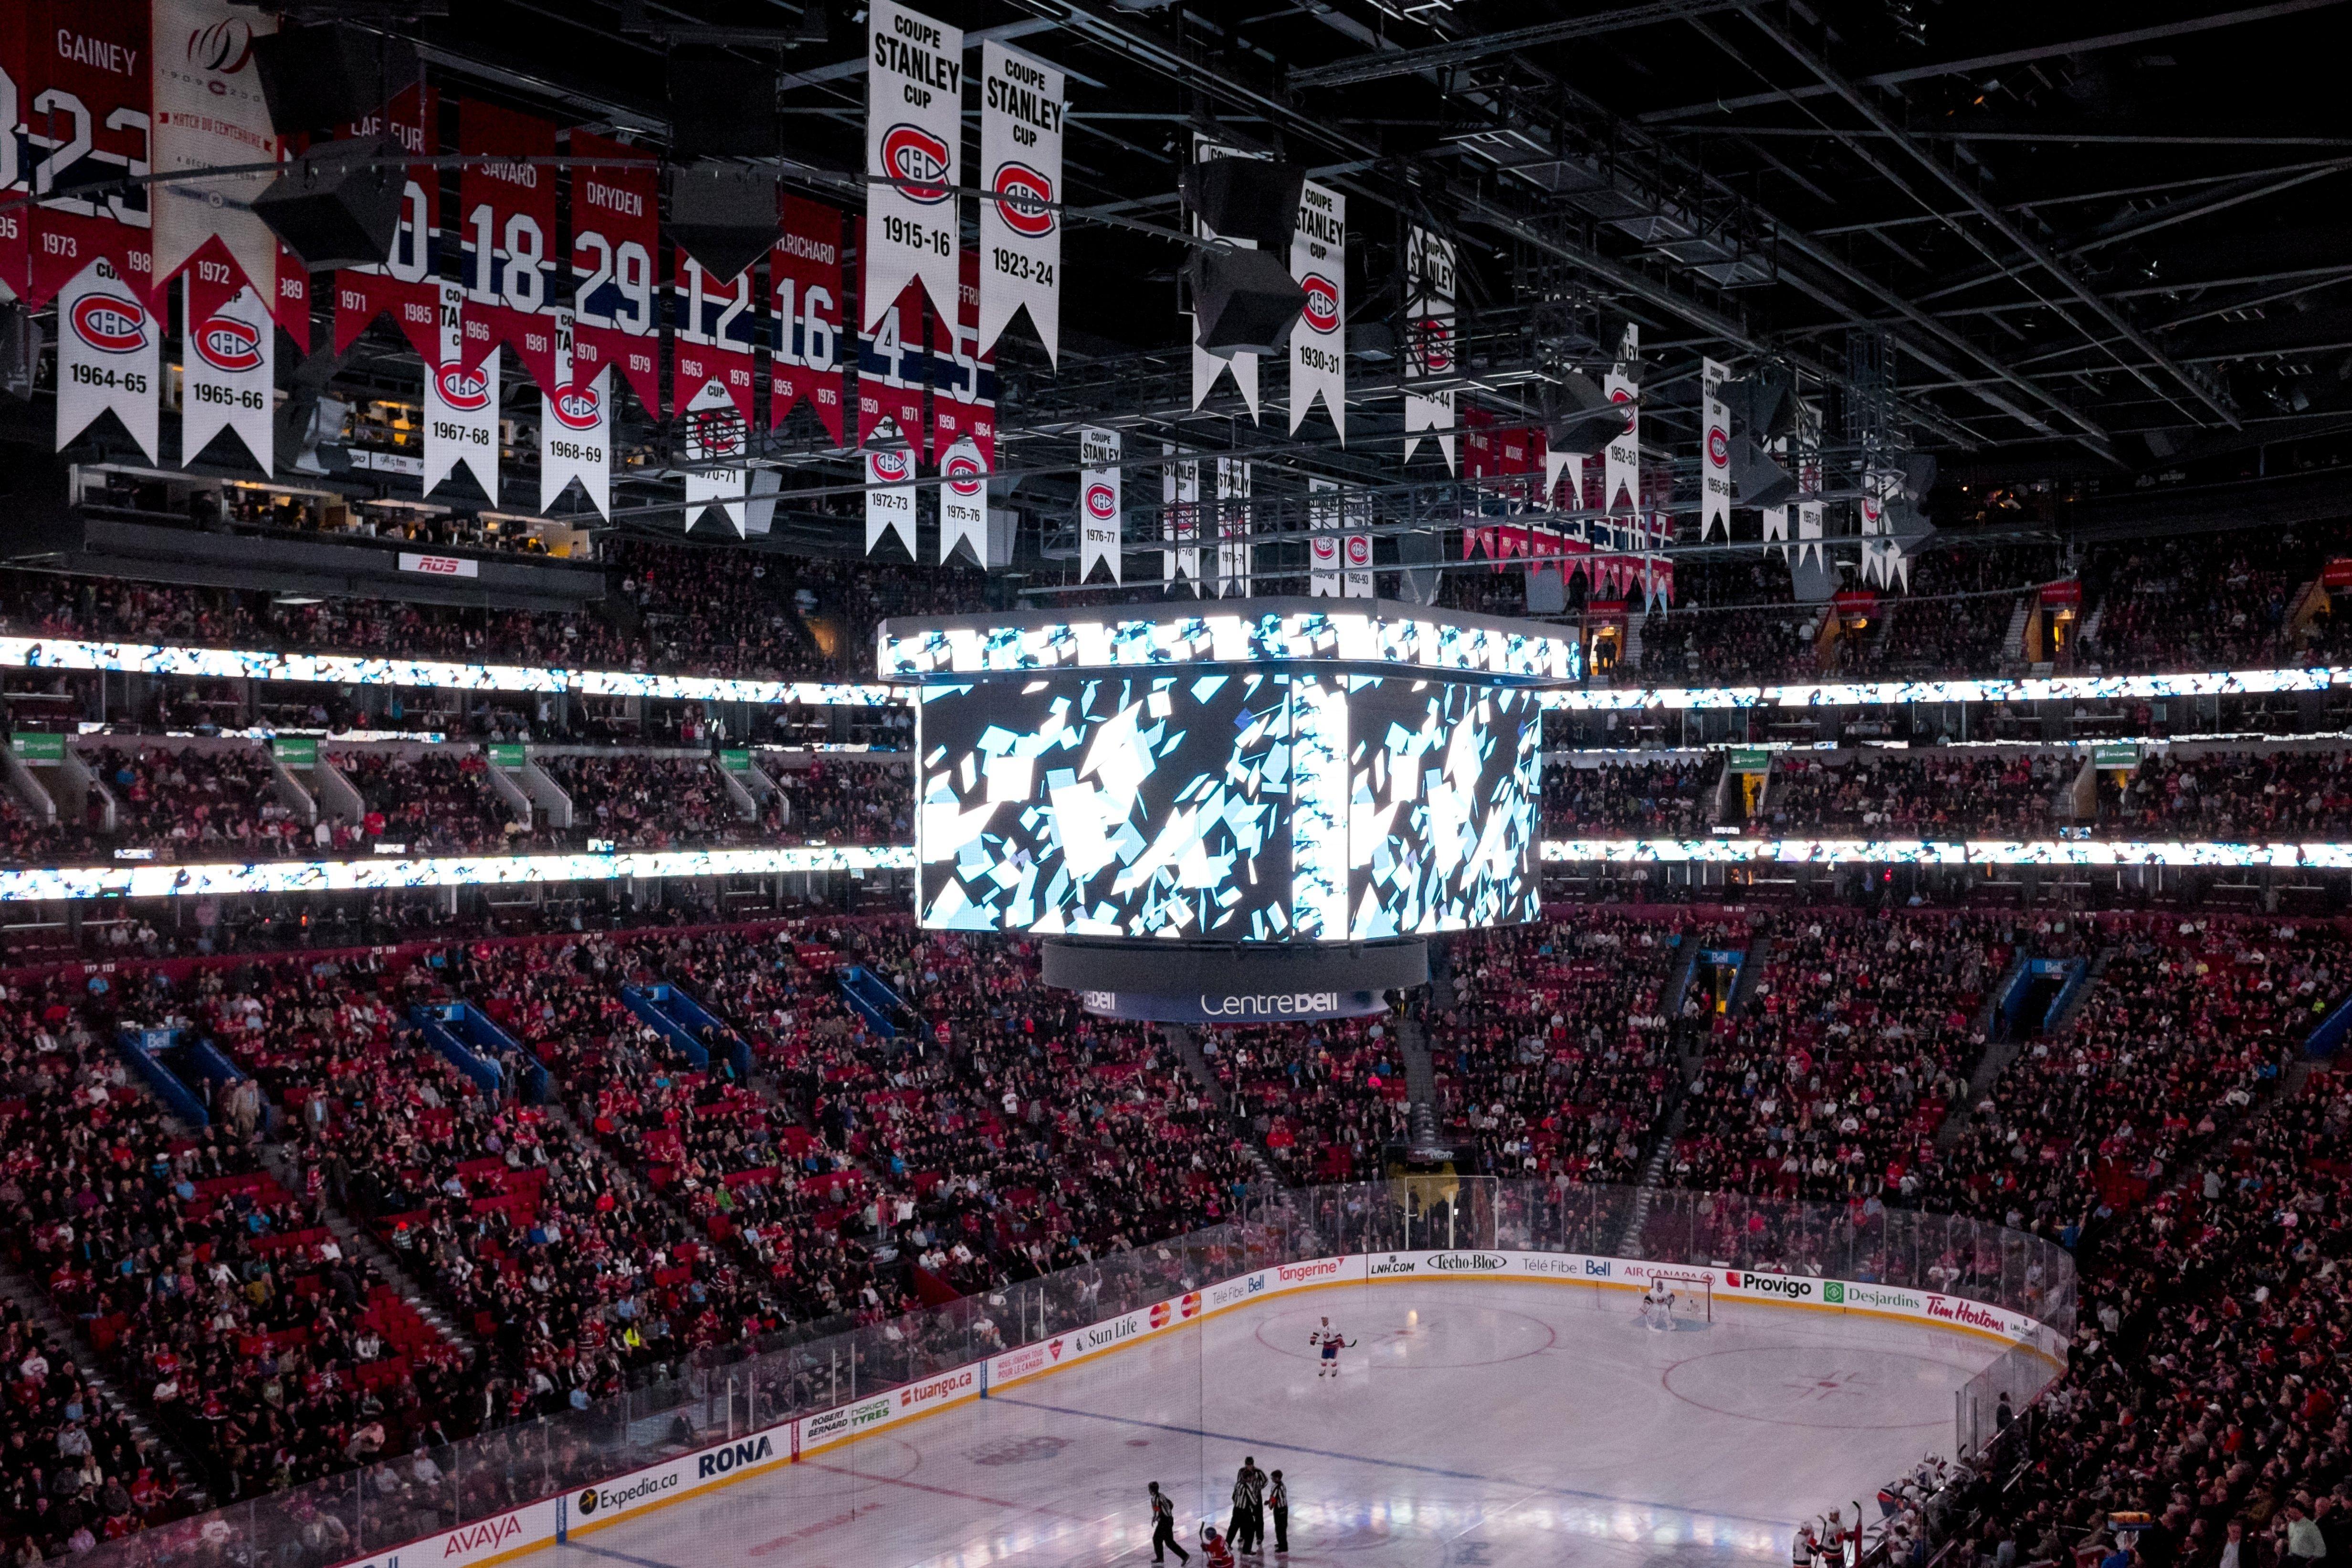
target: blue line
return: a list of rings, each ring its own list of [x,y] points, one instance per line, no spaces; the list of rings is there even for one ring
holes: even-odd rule
[[[575,1542],[566,1542],[560,1544],[570,1549],[586,1552],[634,1565],[634,1568],[676,1568],[676,1565]]]
[[[1259,1435],[1244,1436],[1043,1404],[994,1394],[992,1401],[1046,1412],[1256,1447],[1264,1447],[1340,1460],[1397,1469],[1449,1479],[1456,1479],[1505,1487],[1528,1486],[1550,1494],[1654,1510],[1685,1518],[1711,1518],[1759,1524],[1776,1529],[1794,1528],[1790,1522],[1567,1488],[1515,1480],[1473,1472],[1284,1442]]]

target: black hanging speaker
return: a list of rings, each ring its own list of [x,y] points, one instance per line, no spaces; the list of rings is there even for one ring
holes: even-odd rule
[[[1222,157],[1189,164],[1180,172],[1180,192],[1182,201],[1214,235],[1254,240],[1261,249],[1287,256],[1297,222],[1306,172],[1302,165],[1245,157]]]
[[[396,237],[404,192],[407,154],[395,139],[387,136],[322,142],[298,158],[252,202],[252,211],[313,271],[385,263]]]
[[[1553,382],[1544,388],[1542,402],[1548,446],[1556,451],[1586,454],[1601,451],[1626,427],[1626,407],[1612,401],[1595,382],[1580,371],[1569,370],[1558,372]]]
[[[1792,433],[1797,409],[1787,368],[1767,361],[1740,379],[1724,382],[1717,394],[1728,408],[1731,432],[1748,435],[1764,443]]]
[[[1186,276],[1192,300],[1198,347],[1223,359],[1243,352],[1269,354],[1286,345],[1307,299],[1306,289],[1292,277],[1285,263],[1267,251],[1218,247],[1195,250],[1186,267]]]
[[[418,57],[413,42],[388,35],[366,32],[342,22],[284,27],[252,38],[252,53],[273,127],[281,135],[308,131],[331,133],[370,115],[419,79]]]
[[[677,243],[715,282],[730,282],[772,246],[782,231],[773,172],[719,162],[707,162],[676,170],[670,186],[670,229]]]
[[[1730,477],[1740,505],[1760,507],[1780,507],[1799,491],[1799,479],[1748,435],[1734,438],[1729,459]]]
[[[714,46],[673,44],[667,59],[672,160],[680,163],[725,157],[773,158],[780,152],[780,123],[777,109],[777,64],[774,56],[761,51],[747,55]]]

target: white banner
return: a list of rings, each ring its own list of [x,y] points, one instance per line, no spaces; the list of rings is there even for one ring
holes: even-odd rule
[[[863,326],[869,330],[897,302],[908,279],[921,281],[939,319],[951,323],[959,319],[960,204],[952,192],[961,183],[963,32],[887,0],[871,0],[868,54],[867,197],[862,302]]]
[[[968,543],[971,563],[982,567],[993,564],[989,559],[987,533],[987,468],[984,457],[972,437],[960,436],[941,459],[940,561],[949,562],[959,542]]]
[[[151,167],[158,177],[190,170],[268,163],[279,150],[252,56],[253,37],[277,30],[277,18],[254,7],[216,0],[154,0],[152,13]],[[277,238],[248,205],[274,176],[259,173],[191,181],[161,179],[149,188],[152,214],[153,279],[170,280],[211,239],[216,238],[243,277],[218,281],[229,286],[240,280],[260,292],[277,289]],[[188,441],[184,450],[192,455],[201,444]]]
[[[1123,582],[1121,473],[1119,465],[1121,444],[1118,432],[1090,427],[1081,429],[1078,523],[1080,540],[1080,582],[1090,580],[1097,562],[1107,562],[1113,583]]]
[[[160,325],[111,260],[100,256],[83,267],[58,295],[58,341],[57,442],[59,450],[84,432],[100,414],[111,409],[151,464],[157,460],[159,415]]]
[[[866,493],[866,551],[870,556],[885,535],[896,532],[910,560],[917,558],[915,463],[911,451],[905,446],[868,447],[865,453],[867,489]]]
[[[1304,183],[1290,257],[1291,274],[1307,294],[1298,325],[1290,337],[1290,432],[1298,431],[1310,402],[1319,394],[1342,445],[1345,442],[1345,362],[1346,310],[1345,196],[1310,182]]]
[[[199,318],[194,278],[182,275],[185,351],[183,360],[181,465],[188,466],[222,429],[232,430],[265,476],[272,471],[274,397],[273,383],[275,326],[259,295],[249,283],[207,314]]]
[[[742,501],[748,491],[746,469],[739,464],[747,452],[748,432],[743,415],[720,377],[706,379],[682,412],[684,457],[688,464],[728,463],[738,465],[720,468],[689,469],[685,476],[685,507],[681,526],[691,528],[714,502],[740,537],[748,533]]]
[[[478,370],[466,370],[461,361],[465,288],[460,283],[437,283],[437,363],[426,367],[423,491],[429,494],[461,465],[472,473],[491,503],[498,503],[499,420],[500,355],[486,354]]]
[[[1625,430],[1612,437],[1605,449],[1602,510],[1612,512],[1638,506],[1640,500],[1638,386],[1629,373],[1638,355],[1638,325],[1628,321],[1617,360],[1604,382],[1604,391],[1611,401],[1627,405]]]
[[[1800,402],[1796,416],[1795,447],[1800,497],[1797,511],[1798,560],[1801,564],[1810,549],[1817,562],[1822,559],[1823,506],[1820,499],[1803,500],[1802,496],[1817,497],[1822,488],[1823,468],[1821,454],[1822,414],[1820,404]]]
[[[1198,593],[1202,576],[1201,553],[1198,548],[1201,491],[1198,459],[1174,460],[1174,444],[1162,443],[1162,503],[1161,539],[1177,548],[1162,549],[1162,580],[1165,585],[1190,579]]]
[[[1238,353],[1223,358],[1202,350],[1195,341],[1191,348],[1192,375],[1192,406],[1198,411],[1211,394],[1220,375],[1229,370],[1254,422],[1260,420],[1259,361],[1256,354]],[[1227,157],[1258,156],[1253,153],[1218,144],[1196,133],[1194,140],[1194,158],[1197,162]],[[1195,215],[1192,228],[1202,237],[1213,237],[1213,232]],[[1228,242],[1243,248],[1256,248],[1255,241],[1241,237]]]
[[[1729,455],[1728,406],[1721,398],[1721,386],[1729,376],[1729,366],[1710,359],[1702,359],[1702,402],[1703,424],[1700,468],[1702,482],[1702,542],[1711,537],[1714,527],[1719,522],[1728,541],[1731,502]]]
[[[1449,473],[1455,468],[1455,395],[1453,388],[1422,394],[1410,390],[1413,382],[1449,378],[1454,373],[1455,295],[1456,253],[1453,242],[1417,225],[1409,228],[1405,254],[1405,283],[1408,338],[1402,372],[1408,387],[1404,402],[1404,461],[1410,462],[1423,432],[1436,432]]]
[[[540,512],[547,514],[574,479],[599,515],[610,518],[612,365],[606,364],[584,383],[578,380],[574,351],[577,318],[572,309],[557,308],[551,313],[554,327],[553,392],[541,391]]]
[[[1346,568],[1343,578],[1343,597],[1370,599],[1375,596],[1372,537],[1367,532],[1351,531],[1345,534],[1342,549]],[[1371,519],[1370,498],[1359,496],[1349,497],[1344,504],[1343,524],[1359,530],[1368,526]]]
[[[984,41],[981,131],[982,188],[991,194],[980,203],[979,332],[981,352],[990,351],[1016,311],[1024,308],[1050,361],[1057,364],[1062,223],[1060,211],[1049,204],[1062,199],[1065,73],[991,40]]]
[[[1570,488],[1565,499],[1565,509],[1580,509],[1582,506],[1584,456],[1548,446],[1544,455],[1544,503],[1547,509],[1561,509],[1560,478],[1564,472],[1570,476]]]
[[[1308,543],[1310,560],[1310,594],[1314,597],[1336,597],[1341,594],[1342,543],[1340,534],[1342,498],[1339,485],[1335,481],[1309,476]]]
[[[1221,457],[1217,459],[1217,597],[1249,597],[1253,591],[1250,499],[1252,486],[1251,465],[1244,459]]]

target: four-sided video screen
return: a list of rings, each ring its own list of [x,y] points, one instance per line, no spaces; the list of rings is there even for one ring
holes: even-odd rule
[[[919,690],[917,845],[921,922],[936,927],[1059,935],[1262,942],[1371,940],[1528,921],[1537,916],[1540,716],[1533,690],[1473,680],[1223,668],[1074,674],[927,685]]]

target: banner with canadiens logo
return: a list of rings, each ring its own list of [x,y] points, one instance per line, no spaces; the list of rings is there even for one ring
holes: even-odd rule
[[[1190,578],[1197,596],[1201,591],[1202,566],[1199,544],[1201,488],[1199,459],[1178,459],[1174,444],[1163,442],[1161,538],[1168,547],[1162,549],[1162,581],[1171,586]]]
[[[659,238],[656,162],[640,150],[577,129],[568,133],[571,156],[593,162],[574,164],[571,175],[571,252],[575,319],[572,334],[572,374],[555,365],[555,382],[568,387],[611,368],[631,387],[649,414],[658,418],[663,406],[659,370],[659,328],[656,298]]]
[[[1290,339],[1291,382],[1289,430],[1298,431],[1310,403],[1319,394],[1342,444],[1345,441],[1345,345],[1346,319],[1345,196],[1311,182],[1304,183],[1290,257],[1291,274],[1306,291],[1306,302]]]
[[[1123,582],[1121,469],[1121,436],[1117,431],[1087,427],[1079,432],[1080,454],[1078,526],[1080,543],[1080,582],[1091,580],[1097,563],[1107,564],[1112,583]]]
[[[182,275],[184,330],[183,363],[181,464],[189,466],[222,430],[232,430],[264,475],[272,472],[274,336],[272,320],[257,289],[240,276],[231,287],[206,266],[208,246]]]
[[[157,174],[272,162],[279,149],[254,64],[253,37],[275,30],[275,18],[226,0],[154,0],[152,168]],[[277,238],[248,206],[272,176],[262,173],[161,181],[152,187],[154,266],[151,300],[161,306],[169,282],[203,254],[202,268],[233,268],[232,277],[212,272],[205,282],[230,289],[249,284],[259,300],[276,289]]]
[[[1024,310],[1049,359],[1057,368],[1062,216],[1054,204],[1061,201],[1066,74],[991,39],[982,43],[982,179],[985,195],[980,204],[979,340],[982,351],[991,350],[1016,312]]]
[[[980,347],[979,306],[981,259],[976,251],[963,253],[959,296],[959,319],[950,342],[929,357],[932,378],[932,453],[942,453],[961,439],[971,442],[984,463],[992,468],[995,453],[996,376],[993,354]],[[949,332],[945,322],[937,322],[934,329],[943,336]]]
[[[869,447],[865,454],[866,481],[866,552],[872,554],[885,535],[897,534],[910,560],[917,559],[915,459],[906,445]]]
[[[1335,481],[1309,476],[1308,482],[1308,549],[1310,566],[1310,594],[1314,597],[1336,597],[1341,594],[1341,563],[1343,552],[1340,531],[1342,499],[1340,488]]]
[[[835,208],[787,193],[780,197],[782,235],[772,251],[770,270],[775,328],[771,363],[771,426],[780,428],[793,407],[805,399],[836,445],[844,440],[846,381],[842,348],[843,309],[846,298],[842,251],[843,214]]]
[[[1405,462],[1410,462],[1423,432],[1435,432],[1449,472],[1455,468],[1455,391],[1417,392],[1411,390],[1413,383],[1454,376],[1456,252],[1452,242],[1415,224],[1408,229],[1405,254],[1405,289],[1409,339],[1402,372],[1408,387],[1404,399]]]
[[[1251,506],[1253,485],[1252,465],[1244,459],[1220,457],[1216,460],[1217,522],[1217,597],[1248,597],[1253,593],[1254,528]]]
[[[158,459],[160,328],[156,314],[144,304],[143,290],[126,278],[112,258],[101,256],[89,262],[58,296],[58,332],[57,444],[60,450],[84,433],[101,413],[111,410],[151,463]]]
[[[495,352],[485,354],[478,365],[469,368],[463,362],[462,349],[467,300],[464,286],[445,281],[436,286],[438,329],[435,351],[426,358],[423,490],[428,495],[461,465],[471,474],[493,505],[499,500],[498,470],[500,360]]]
[[[689,384],[682,376],[678,383],[684,461],[689,465],[684,477],[684,526],[690,529],[713,503],[740,537],[748,532],[743,500],[747,493],[748,418],[719,376],[702,379],[689,396],[683,390]]]
[[[1702,359],[1702,446],[1700,468],[1702,482],[1702,541],[1707,538],[1719,522],[1728,540],[1731,506],[1731,486],[1729,475],[1729,411],[1720,391],[1731,373],[1728,365],[1710,359]]]
[[[514,347],[528,373],[543,388],[553,383],[553,329],[548,317],[557,229],[556,170],[551,161],[556,153],[556,127],[548,120],[467,99],[459,104],[459,152],[467,157],[460,176],[460,244],[467,296],[462,355],[469,367],[479,363],[503,343]]]
[[[390,314],[428,367],[438,362],[440,349],[440,171],[429,163],[411,163],[406,172],[401,212],[391,252],[383,265],[342,268],[335,276],[334,350],[346,352],[379,314]],[[383,113],[346,124],[341,133],[349,139],[389,134],[415,158],[433,157],[439,148],[437,96],[428,88],[415,87],[394,97]]]
[[[887,0],[874,0],[869,12],[866,243],[863,249],[862,326],[872,328],[910,282],[920,284],[942,319],[954,319],[961,239],[957,187],[961,185],[963,31]]]
[[[1641,497],[1638,385],[1633,374],[1638,357],[1638,325],[1628,321],[1615,362],[1604,381],[1604,392],[1613,402],[1625,405],[1627,418],[1624,429],[1608,441],[1603,455],[1603,491],[1600,508],[1612,512],[1637,507]]]
[[[550,315],[555,336],[554,386],[541,390],[540,512],[550,513],[569,485],[576,481],[597,513],[609,518],[612,366],[589,369],[577,357],[574,312],[559,309]]]
[[[987,553],[987,476],[990,469],[975,444],[968,436],[953,443],[941,457],[940,561],[948,563],[960,543],[968,544],[972,565],[984,567],[989,564]]]
[[[671,286],[674,368],[673,403],[682,410],[705,404],[706,389],[716,386],[733,406],[747,433],[751,426],[756,375],[755,353],[762,329],[755,306],[755,284],[751,267],[723,282],[715,279],[682,250],[676,252],[674,281]]]

